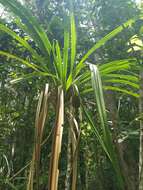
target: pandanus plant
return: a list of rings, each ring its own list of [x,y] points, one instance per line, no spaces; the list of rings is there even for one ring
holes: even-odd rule
[[[138,84],[138,78],[126,72],[136,63],[136,59],[128,59],[113,61],[109,63],[97,65],[89,63],[88,59],[96,50],[102,46],[109,40],[136,21],[134,18],[130,20],[118,27],[101,39],[79,59],[76,52],[77,36],[74,15],[72,11],[69,16],[70,27],[65,27],[64,34],[64,40],[63,47],[57,40],[50,41],[44,29],[40,26],[38,22],[32,15],[28,9],[15,0],[0,0],[1,4],[13,13],[17,26],[21,29],[34,41],[36,48],[32,47],[25,38],[21,37],[4,23],[0,23],[0,30],[6,33],[12,37],[30,53],[31,57],[30,59],[22,58],[12,53],[0,51],[0,55],[8,58],[23,66],[29,67],[33,70],[31,73],[25,74],[16,79],[12,80],[12,83],[23,81],[35,76],[47,78],[47,83],[44,92],[41,92],[37,109],[35,125],[35,141],[32,160],[30,167],[29,175],[27,185],[27,190],[39,189],[39,170],[41,146],[47,112],[47,108],[51,101],[48,101],[51,92],[55,89],[56,103],[55,111],[56,115],[53,133],[53,138],[48,182],[48,190],[58,190],[58,183],[59,171],[58,166],[62,144],[62,140],[64,125],[64,121],[67,120],[68,122],[69,140],[70,142],[68,147],[71,153],[71,157],[68,161],[70,166],[67,177],[72,178],[70,186],[72,190],[76,190],[77,176],[78,147],[80,136],[80,126],[77,121],[79,115],[77,112],[77,107],[81,109],[86,123],[91,126],[98,141],[112,165],[117,177],[118,185],[119,189],[124,189],[124,182],[112,140],[112,135],[108,124],[104,100],[103,89],[108,91],[108,89],[125,93],[138,97],[137,91],[139,87]],[[100,122],[100,127],[97,128],[94,122],[94,118],[91,117],[90,110],[86,105],[84,101],[85,97],[90,98],[88,94],[94,94]],[[76,98],[78,103],[74,103]],[[124,71],[121,74],[120,71]]]

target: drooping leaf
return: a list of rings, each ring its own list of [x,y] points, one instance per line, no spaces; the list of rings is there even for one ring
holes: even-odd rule
[[[105,103],[103,93],[103,89],[101,80],[99,71],[97,66],[95,65],[90,64],[91,76],[92,86],[95,96],[95,100],[96,102],[99,115],[100,123],[101,123],[101,127],[103,134],[103,140],[106,146],[106,148],[110,156],[112,165],[116,173],[119,187],[122,189],[124,188],[124,184],[121,172],[119,165],[119,163],[117,159],[115,151],[113,146],[111,133],[108,127],[107,116],[105,107]]]
[[[25,32],[29,34],[38,45],[42,52],[46,54],[44,55],[49,55],[51,50],[51,45],[49,40],[45,32],[41,26],[40,25],[27,8],[21,5],[21,3],[16,0],[0,0],[0,3],[6,7],[13,13],[14,13],[16,17],[20,18],[21,22],[26,26],[22,28],[27,30]]]
[[[37,65],[33,63],[30,63],[27,61],[18,57],[15,55],[2,51],[0,51],[0,55],[5,56],[9,58],[14,59],[29,67],[33,69],[33,70],[40,71],[41,68]]]
[[[13,38],[17,40],[20,44],[28,50],[29,50],[30,53],[31,51],[31,55],[35,57],[37,60],[38,61],[42,62],[43,61],[41,57],[40,58],[40,54],[39,56],[34,49],[28,44],[28,42],[16,34],[16,33],[6,26],[2,24],[0,24],[0,30],[3,31],[8,34]]]

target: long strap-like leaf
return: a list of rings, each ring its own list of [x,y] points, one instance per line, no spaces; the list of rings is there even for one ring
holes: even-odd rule
[[[104,37],[99,40],[90,50],[86,53],[76,67],[75,72],[75,76],[78,75],[78,74],[80,71],[85,65],[83,64],[92,53],[96,51],[96,50],[102,46],[108,41],[118,34],[125,28],[129,26],[135,22],[136,20],[137,19],[133,19],[129,20],[122,25],[118,27],[112,31]]]
[[[103,93],[103,89],[101,80],[99,71],[97,66],[91,64],[90,67],[91,72],[91,76],[92,86],[94,91],[96,104],[97,104],[98,111],[101,125],[101,127],[103,134],[103,140],[104,142],[109,155],[110,155],[111,162],[116,173],[119,187],[121,189],[123,189],[123,181],[119,165],[115,152],[112,141],[111,133],[108,127],[107,117],[106,112],[104,98]]]
[[[50,54],[51,49],[51,45],[49,40],[45,32],[38,22],[37,21],[28,10],[27,8],[21,5],[21,3],[16,0],[0,0],[1,5],[2,4],[15,14],[16,16],[20,18],[23,23],[26,27],[25,26],[26,31],[25,32],[29,34],[38,45],[42,52],[46,54]]]
[[[73,13],[72,12],[71,19],[71,72],[73,72],[74,62],[75,62],[76,50],[76,30],[75,21]]]
[[[40,71],[41,68],[37,65],[33,63],[29,63],[29,62],[21,58],[20,58],[17,56],[4,51],[0,51],[0,55],[5,56],[9,58],[14,59],[29,67],[33,69],[33,70]]]
[[[32,55],[38,60],[36,61],[40,61],[41,63],[42,59],[36,52],[28,43],[28,42],[19,36],[13,31],[5,25],[4,24],[0,24],[0,30],[5,32],[15,39],[23,46],[32,53],[30,54]]]

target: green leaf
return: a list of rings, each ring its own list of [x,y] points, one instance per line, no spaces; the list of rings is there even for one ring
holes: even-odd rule
[[[25,28],[26,30],[25,32],[29,34],[38,45],[42,52],[49,55],[51,50],[51,45],[49,40],[45,32],[38,22],[37,21],[28,10],[27,8],[21,5],[21,3],[16,0],[0,0],[0,2],[3,6],[7,7],[11,11],[22,20],[20,21],[26,26],[22,28]]]
[[[116,91],[127,94],[128,95],[135,96],[133,97],[139,98],[139,94],[137,93],[135,93],[131,91],[124,89],[120,87],[110,86],[104,86],[104,89],[107,90],[112,90],[118,92]]]
[[[118,27],[112,31],[104,37],[97,42],[83,57],[76,67],[75,73],[75,77],[77,75],[84,66],[84,64],[83,64],[89,56],[99,48],[104,45],[104,44],[115,36],[119,33],[126,27],[130,26],[132,24],[137,20],[134,19],[130,19],[132,20],[129,20],[122,25]]]
[[[95,135],[104,151],[112,163],[112,158],[111,158],[105,143],[102,137],[98,131],[96,126],[95,125],[93,120],[90,114],[89,115],[89,110],[87,110],[85,106],[82,104],[82,109],[84,113],[84,115],[85,115],[87,120],[89,124],[92,128]]]
[[[67,72],[68,64],[68,55],[69,41],[69,31],[68,33],[65,29],[64,36],[64,44],[63,57],[63,61],[64,67],[63,68],[64,82],[66,83]]]
[[[113,79],[105,79],[104,82],[107,83],[105,82],[109,83],[122,84],[127,85],[133,87],[137,89],[139,89],[139,84],[134,83],[127,80],[122,80],[124,79],[120,80],[122,79],[117,79],[111,78]]]
[[[116,71],[126,70],[131,68],[131,66],[132,66],[136,63],[134,59],[134,62],[132,59],[132,62],[125,60],[118,60],[120,61],[115,61],[107,63],[103,65],[99,65],[99,69],[102,76],[105,75],[106,77],[108,73],[109,74]]]
[[[34,59],[36,59],[37,62],[40,63],[41,66],[46,70],[47,70],[47,68],[45,64],[44,65],[44,61],[40,55],[28,44],[28,42],[16,34],[16,33],[6,26],[2,24],[0,24],[0,30],[5,32],[9,35],[16,40],[24,47],[29,51]]]
[[[57,69],[60,75],[59,77],[60,77],[62,82],[63,78],[63,64],[61,54],[60,47],[58,42],[56,42],[56,54],[57,58],[56,59],[56,63]]]
[[[22,81],[25,80],[35,77],[39,76],[43,76],[46,77],[44,76],[50,77],[54,80],[55,79],[57,79],[56,76],[49,73],[39,72],[34,72],[32,73],[23,75],[17,78],[10,81],[11,84],[14,84]]]
[[[111,162],[116,173],[119,187],[121,188],[119,189],[123,189],[124,185],[124,184],[121,172],[119,165],[113,145],[112,140],[112,139],[110,131],[108,127],[107,117],[106,113],[105,104],[103,93],[103,89],[101,80],[99,72],[98,67],[95,65],[90,64],[91,75],[92,87],[95,95],[95,99],[97,106],[100,120],[101,126],[101,128],[103,132],[103,139],[111,159]]]
[[[71,15],[71,72],[73,72],[74,62],[75,62],[76,50],[76,32],[75,21],[73,13]]]
[[[135,76],[131,75],[129,75],[123,74],[125,75],[121,74],[107,74],[106,76],[107,80],[109,78],[113,79],[111,78],[116,78],[125,79],[131,81],[139,83],[137,82],[139,82],[139,78]]]
[[[125,59],[121,60],[118,60],[109,62],[104,64],[100,64],[99,66],[99,70],[104,70],[110,68],[108,67],[113,67],[120,66],[125,64],[132,65],[136,63],[136,59]]]
[[[27,41],[22,38],[19,36],[14,32],[6,26],[2,24],[0,24],[0,30],[5,32],[15,39],[28,50],[30,51],[33,56],[38,60],[36,61],[40,61],[41,63],[42,59],[36,52],[27,42]]]
[[[56,44],[57,43],[53,42],[52,50],[53,56],[54,57],[53,64],[55,72],[55,73],[58,79],[59,78],[60,80],[60,73],[58,65],[58,61],[56,53]]]
[[[31,68],[37,71],[39,71],[41,68],[33,63],[30,63],[27,61],[18,57],[15,55],[2,51],[0,51],[0,55],[5,56],[9,58],[14,59],[18,61]]]
[[[91,80],[91,76],[89,75],[91,75],[89,71],[87,71],[83,73],[77,77],[76,78],[73,82],[73,84],[78,84],[79,86],[86,83],[90,80]]]
[[[72,74],[70,74],[67,81],[66,86],[66,91],[69,89],[73,81]]]
[[[106,115],[105,108],[105,104],[103,95],[102,84],[99,73],[97,66],[95,65],[90,64],[89,67],[90,65],[91,75],[92,87],[94,91],[95,97],[96,95],[96,100],[99,114],[102,128],[103,129],[104,139],[106,139],[106,136],[109,132],[106,127],[107,116]]]

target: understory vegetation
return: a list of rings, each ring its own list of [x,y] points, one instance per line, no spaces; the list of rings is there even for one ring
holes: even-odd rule
[[[0,0],[0,124],[0,190],[143,190],[143,60],[143,4],[133,0],[21,0]]]

